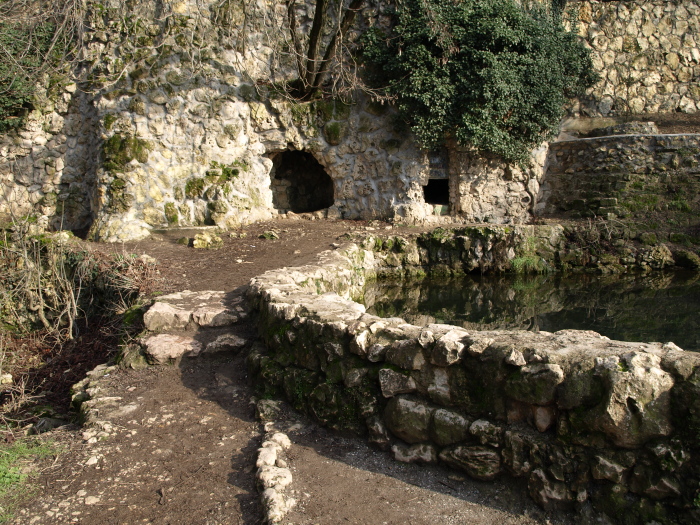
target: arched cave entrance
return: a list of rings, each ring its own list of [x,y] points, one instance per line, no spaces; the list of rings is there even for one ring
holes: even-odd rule
[[[273,169],[271,175],[271,189],[273,193],[273,206],[279,210],[290,210],[295,213],[303,213],[316,211],[330,207],[334,202],[334,185],[332,180],[325,170],[312,154],[307,151],[282,151],[273,158]]]

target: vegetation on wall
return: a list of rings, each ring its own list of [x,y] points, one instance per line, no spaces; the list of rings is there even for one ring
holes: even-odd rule
[[[53,87],[58,87],[76,58],[83,39],[84,25],[84,3],[76,0],[0,0],[0,133],[21,126],[27,113],[34,108],[38,93],[45,90],[50,94]]]
[[[410,125],[420,144],[427,149],[435,148],[451,136],[461,143],[499,156],[509,162],[527,163],[530,152],[557,129],[567,99],[580,94],[597,81],[588,51],[574,34],[565,30],[556,9],[551,12],[538,7],[526,9],[512,0],[468,0],[461,2],[446,0],[405,0],[397,5],[393,29],[388,34],[377,27],[364,33],[362,56],[368,81],[396,103],[401,115]]]
[[[35,73],[40,70],[47,54],[51,48],[52,38],[56,27],[50,22],[39,24],[34,27],[0,20],[0,133],[19,127],[22,123],[24,114],[31,108],[37,81]]]

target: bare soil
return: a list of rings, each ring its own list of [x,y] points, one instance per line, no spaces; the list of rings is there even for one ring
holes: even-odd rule
[[[38,494],[25,503],[13,524],[204,524],[258,524],[263,520],[255,484],[255,459],[262,435],[261,424],[254,419],[254,393],[246,374],[242,355],[230,356],[185,358],[179,365],[113,372],[107,379],[103,394],[120,398],[121,410],[110,418],[116,429],[110,437],[91,445],[83,439],[83,428],[65,426],[51,432],[49,437],[61,444],[61,453],[41,465]],[[523,481],[477,482],[441,467],[421,467],[397,463],[386,453],[369,448],[361,439],[334,435],[298,415],[291,416],[298,421],[288,432],[294,444],[287,457],[295,479],[292,486],[298,505],[285,520],[285,524],[330,524],[345,523],[374,525],[575,523],[573,515],[547,516],[528,499]],[[177,243],[177,239],[196,232],[170,231],[126,245],[99,248],[154,256],[167,283],[163,291],[185,290],[234,290],[245,286],[249,279],[269,269],[307,264],[346,232],[391,229],[387,224],[340,221],[283,221],[255,224],[241,230],[245,237],[224,237],[224,247],[216,251],[197,250]],[[236,325],[237,334],[253,339],[256,333],[251,322]],[[280,234],[277,240],[259,239],[261,232],[274,229]],[[392,232],[417,233],[419,229],[407,228]]]

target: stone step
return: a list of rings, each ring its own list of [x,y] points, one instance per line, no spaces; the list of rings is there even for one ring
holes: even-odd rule
[[[165,364],[179,361],[184,356],[196,357],[201,354],[224,352],[238,353],[252,342],[245,329],[236,325],[248,317],[248,312],[244,296],[238,292],[207,291],[195,292],[186,290],[160,297],[149,309],[144,316],[145,327],[151,333],[144,336],[138,341],[148,362],[152,364]]]
[[[200,328],[210,328],[234,325],[247,317],[248,313],[244,296],[239,292],[207,291],[195,292],[187,290],[160,297],[149,309],[144,316],[144,322],[146,329],[152,332],[182,331]]]
[[[169,333],[162,333],[154,334],[143,337],[139,341],[148,362],[152,364],[166,364],[179,361],[183,357],[195,357],[199,355],[223,352],[229,352],[235,354],[252,344],[252,339],[243,335],[233,333],[229,327],[222,330],[208,330],[190,334],[181,333],[177,334]]]

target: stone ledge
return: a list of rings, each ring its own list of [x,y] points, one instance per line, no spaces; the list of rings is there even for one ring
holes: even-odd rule
[[[594,332],[567,330],[557,332],[469,331],[447,325],[413,326],[398,318],[384,319],[369,314],[350,298],[359,295],[366,281],[381,273],[410,274],[409,253],[417,252],[416,268],[429,269],[429,252],[406,240],[397,263],[395,250],[367,250],[351,243],[320,255],[318,265],[268,272],[252,280],[248,291],[267,350],[255,349],[247,360],[266,393],[284,395],[295,408],[308,412],[323,425],[369,435],[369,441],[392,451],[398,460],[428,463],[442,461],[478,479],[492,479],[505,474],[526,478],[532,497],[545,508],[582,505],[591,500],[596,508],[614,517],[626,513],[661,520],[694,517],[692,481],[699,474],[700,466],[687,459],[699,445],[696,429],[700,429],[700,356],[670,344],[615,342]],[[444,239],[445,251],[456,240]]]

